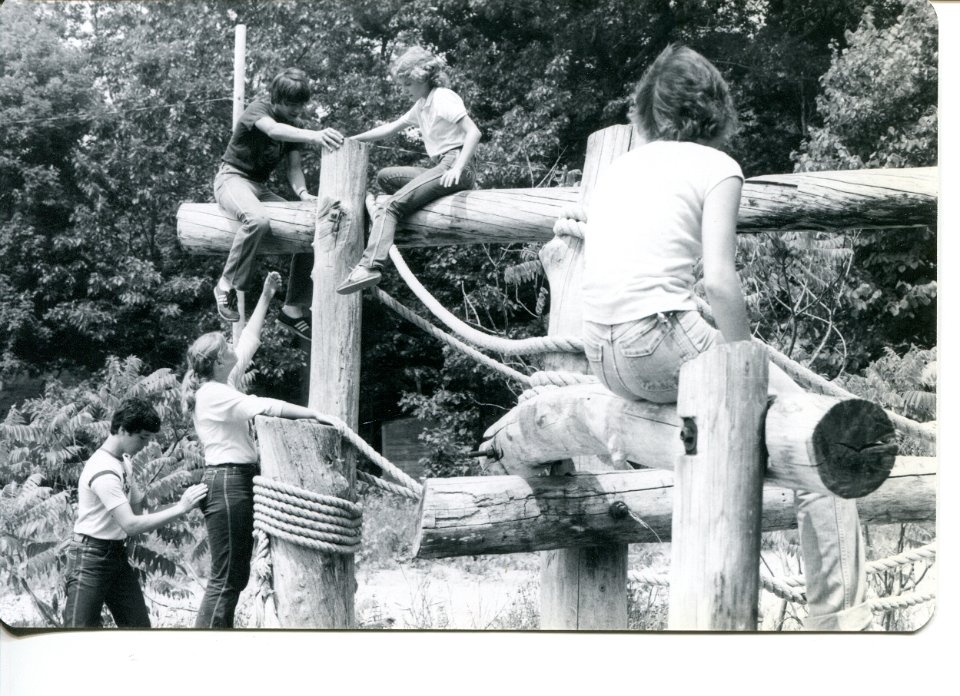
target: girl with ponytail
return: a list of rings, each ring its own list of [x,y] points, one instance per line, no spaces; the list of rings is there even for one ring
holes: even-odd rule
[[[339,294],[348,294],[380,283],[382,265],[386,261],[399,220],[440,197],[474,187],[475,179],[470,163],[481,136],[480,131],[469,115],[462,99],[447,87],[448,81],[443,62],[423,48],[411,47],[392,64],[391,75],[407,96],[416,102],[405,114],[391,123],[379,126],[351,137],[358,141],[377,141],[411,127],[419,128],[427,154],[431,159],[431,167],[388,167],[378,172],[377,181],[381,188],[391,196],[386,206],[375,214],[368,244],[359,263],[337,289]]]
[[[253,547],[253,478],[259,471],[258,454],[250,422],[257,415],[268,415],[282,418],[327,420],[317,411],[279,400],[244,394],[241,388],[241,379],[260,343],[259,337],[269,305],[280,286],[280,275],[272,271],[267,277],[261,296],[235,347],[218,331],[199,336],[187,351],[187,369],[181,386],[181,404],[185,415],[192,415],[194,426],[204,450],[205,467],[202,480],[207,486],[208,493],[201,505],[206,524],[211,557],[210,575],[195,625],[199,628],[232,628],[237,600],[248,581]]]

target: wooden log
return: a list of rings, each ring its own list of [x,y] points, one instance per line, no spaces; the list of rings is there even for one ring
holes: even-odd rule
[[[672,468],[684,451],[680,435],[681,422],[674,405],[621,399],[597,383],[549,389],[519,404],[487,430],[481,449],[491,453],[490,466],[509,474],[532,476],[542,472],[545,464],[564,457],[589,454],[609,456],[614,462],[630,462],[652,468]],[[861,399],[842,399],[813,394],[799,394],[774,398],[768,409],[766,435],[768,458],[767,482],[785,487],[827,492],[846,497],[860,497],[878,488],[891,469],[896,453],[894,428],[885,413],[876,405]]]
[[[345,296],[336,293],[335,288],[357,260],[363,247],[365,185],[369,145],[347,139],[337,151],[323,151],[319,188],[339,202],[331,226],[317,225],[314,243],[312,334],[308,406],[341,419],[353,430],[357,430],[360,368],[361,297],[359,293]],[[312,605],[324,600],[330,606],[321,613],[324,628],[355,628],[354,597],[356,588],[354,559],[352,555],[317,555],[318,562],[333,569],[319,599],[309,600]],[[355,500],[356,454],[352,448],[337,449],[336,463],[324,462],[333,469],[329,476],[337,474],[344,481],[339,497]],[[315,204],[318,210],[327,203],[319,197]]]
[[[418,527],[413,545],[414,556],[425,559],[473,555],[521,553],[568,547],[663,542],[670,542],[675,473],[661,468],[525,478],[516,475],[426,479],[420,506]],[[862,525],[933,521],[936,516],[937,458],[898,457],[890,475],[877,490],[856,501]],[[763,489],[761,530],[765,532],[795,529],[797,525],[792,490],[767,484]]]
[[[750,178],[744,184],[738,220],[738,233],[922,227],[936,225],[938,174],[937,167],[923,168],[865,170],[769,175]],[[395,243],[401,247],[491,243],[546,242],[553,238],[553,225],[562,209],[581,200],[578,187],[520,189],[489,189],[462,192],[436,200],[402,221]],[[178,233],[182,246],[195,254],[226,254],[233,236],[231,222],[215,204],[186,203],[178,211]],[[310,207],[297,202],[268,204],[276,231],[264,240],[259,253],[272,254],[308,251],[314,235]]]
[[[763,475],[764,466],[763,437],[768,385],[768,361],[765,349],[748,341],[719,344],[681,366],[677,411],[683,420],[685,453],[676,463],[672,531],[668,625],[671,630],[713,630],[736,631],[753,630],[757,628]]]
[[[274,597],[277,619],[282,628],[348,628],[354,625],[353,595],[355,588],[351,556],[326,554],[273,537],[271,541]],[[255,420],[260,450],[262,475],[318,493],[355,501],[354,472],[347,463],[339,434],[332,428],[309,422],[259,416]]]
[[[180,206],[177,215],[178,236],[182,247],[196,254],[226,254],[229,250],[240,222],[227,214],[214,203],[185,203]],[[288,254],[311,251],[314,238],[317,203],[312,201],[291,202],[263,202],[271,220],[271,231],[262,240],[258,250],[260,254]],[[335,216],[322,221],[321,234],[331,234],[336,224]]]
[[[626,581],[628,548],[616,543],[593,547],[561,549],[541,554],[541,629],[581,629],[614,630],[627,628]],[[550,305],[548,335],[579,335],[582,325],[582,300],[583,240],[569,236],[557,236],[542,247],[539,256],[550,286]],[[592,134],[588,141],[584,172],[579,191],[579,203],[586,206],[592,188],[601,170],[617,157],[628,151],[633,142],[634,130],[626,126],[614,126]],[[554,474],[576,471],[602,471],[611,467],[609,458],[564,455],[551,469]],[[584,355],[550,354],[544,358],[544,369],[585,373],[588,369]]]

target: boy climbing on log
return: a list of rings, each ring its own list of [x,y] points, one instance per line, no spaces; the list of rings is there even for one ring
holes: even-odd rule
[[[736,115],[727,84],[710,61],[687,47],[668,46],[645,72],[634,93],[629,116],[643,144],[611,163],[598,179],[590,205],[589,228],[584,240],[583,304],[583,342],[590,369],[609,390],[625,398],[663,403],[676,401],[680,366],[717,343],[751,339],[751,331],[735,265],[736,228],[743,176],[739,164],[720,150],[736,129]],[[820,493],[797,491],[795,502],[807,584],[808,630],[862,630],[869,626],[873,617],[865,599],[864,549],[855,501]],[[696,310],[694,265],[702,255],[704,287],[719,330],[712,328]],[[801,390],[780,368],[770,364],[770,391],[775,394]]]
[[[276,167],[285,159],[287,181],[300,200],[311,200],[316,198],[307,192],[301,164],[300,145],[311,144],[337,150],[343,139],[342,134],[333,128],[314,130],[303,128],[300,119],[311,94],[306,74],[298,69],[288,67],[271,80],[268,100],[255,100],[244,110],[233,132],[214,183],[215,199],[222,209],[240,221],[223,272],[214,289],[214,296],[219,315],[229,323],[240,320],[236,292],[252,290],[257,249],[262,238],[270,229],[270,217],[261,203],[265,201],[285,201],[266,187],[267,180]],[[307,311],[312,300],[311,274],[313,263],[312,253],[293,254],[291,262],[285,303],[278,317],[279,325],[309,342],[311,338],[310,320]]]
[[[258,415],[295,419],[312,419],[329,423],[319,411],[278,400],[248,395],[242,391],[240,381],[260,344],[260,335],[269,304],[280,286],[279,273],[271,272],[267,277],[259,300],[235,347],[219,331],[201,335],[187,350],[187,369],[181,385],[183,414],[191,416],[198,438],[204,449],[205,466],[202,479],[209,493],[201,508],[205,518],[211,557],[211,568],[206,589],[195,624],[196,628],[232,628],[239,595],[248,582],[253,545],[253,477],[259,472],[259,456],[250,421]]]
[[[385,207],[378,210],[374,218],[368,243],[359,263],[336,289],[339,294],[349,294],[377,284],[381,281],[381,269],[392,245],[399,220],[440,197],[474,187],[475,177],[470,162],[482,135],[469,115],[461,97],[446,87],[448,81],[442,61],[421,47],[412,47],[403,53],[391,66],[391,74],[414,104],[404,115],[392,122],[355,135],[352,139],[363,142],[381,140],[409,127],[419,127],[431,164],[431,168],[411,167],[387,167],[378,172],[377,181],[381,188],[391,195]]]

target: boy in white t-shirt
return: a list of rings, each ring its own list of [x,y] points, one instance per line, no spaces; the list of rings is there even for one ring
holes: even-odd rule
[[[583,304],[583,342],[590,369],[608,389],[624,398],[666,403],[676,401],[680,365],[717,343],[751,339],[751,331],[735,265],[736,229],[743,177],[739,164],[719,150],[736,128],[736,115],[726,82],[711,62],[687,47],[668,46],[647,70],[636,88],[630,118],[645,143],[614,161],[597,180],[590,204],[588,230],[584,240]],[[871,624],[872,613],[865,601],[864,550],[855,501],[820,493],[796,491],[796,503],[800,540],[807,576],[808,630],[863,630]],[[704,286],[719,330],[710,327],[696,311],[693,288],[695,263],[702,255]],[[775,394],[801,390],[782,370],[770,364],[770,391]]]
[[[177,504],[155,513],[143,514],[144,493],[134,483],[128,458],[140,451],[160,428],[160,418],[149,402],[139,398],[131,398],[124,401],[113,415],[109,437],[85,464],[78,482],[78,506],[73,539],[68,550],[66,577],[66,600],[63,617],[65,627],[101,627],[101,611],[105,603],[118,627],[149,627],[150,623],[142,592],[135,572],[128,563],[125,543],[128,536],[148,532],[184,515],[196,506],[206,493],[206,485],[200,484],[188,487]]]
[[[474,171],[469,165],[481,135],[459,95],[446,87],[448,80],[440,60],[421,47],[412,47],[403,53],[391,67],[391,74],[409,97],[416,100],[412,108],[395,121],[351,137],[358,141],[374,141],[383,139],[409,127],[418,127],[433,166],[429,168],[413,167],[388,167],[378,172],[377,179],[381,188],[391,195],[387,205],[376,213],[367,246],[359,263],[336,289],[339,294],[352,293],[380,283],[381,269],[392,246],[398,221],[440,197],[473,187],[475,182]]]

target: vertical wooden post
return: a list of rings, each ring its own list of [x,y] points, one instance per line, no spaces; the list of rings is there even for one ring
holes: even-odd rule
[[[682,365],[677,410],[683,421],[684,446],[688,454],[681,456],[674,471],[674,503],[668,628],[672,630],[752,631],[757,629],[762,484],[765,461],[763,450],[763,430],[767,405],[768,359],[763,348],[746,341],[720,345]]]
[[[244,110],[245,94],[245,64],[246,42],[246,27],[243,23],[235,26],[235,45],[234,58],[232,128],[235,129]],[[245,302],[245,293],[238,290],[237,295],[238,311],[240,316],[239,320],[232,325],[232,335],[234,345],[238,344],[240,335],[246,323]]]
[[[340,418],[353,430],[357,430],[360,367],[361,294],[339,295],[334,289],[358,259],[363,246],[365,211],[364,203],[369,145],[346,139],[337,151],[323,151],[318,192],[340,201],[341,219],[335,233],[314,239],[314,253],[312,315],[313,319],[308,407]],[[316,575],[315,593],[325,607],[321,614],[325,619],[315,625],[325,628],[355,628],[354,597],[356,588],[354,560],[352,555],[326,555],[313,552],[320,560],[322,575]],[[340,447],[339,438],[334,436],[322,460],[311,464],[321,471],[315,475],[314,486],[304,486],[319,493],[335,495],[350,500],[355,500],[356,459],[354,450]],[[278,614],[285,599],[278,598]],[[318,197],[318,213],[322,199]]]
[[[352,556],[323,553],[273,537],[270,542],[273,571],[273,602],[279,628],[354,628],[354,601],[355,586]],[[354,495],[353,462],[347,462],[340,435],[334,429],[309,422],[260,416],[256,418],[262,475],[315,492],[353,500]],[[264,627],[272,627],[271,617],[267,614]]]
[[[628,547],[625,543],[541,552],[541,629],[615,630],[627,628],[626,580]],[[555,238],[541,249],[540,258],[549,282],[551,300],[548,335],[580,336],[582,331],[582,301],[583,240],[563,235]],[[631,126],[613,126],[592,134],[589,138],[580,195],[581,204],[586,203],[599,172],[611,161],[629,150],[635,139]],[[545,358],[544,369],[580,372],[589,371],[583,355],[557,354]],[[596,457],[577,457],[554,466],[551,473],[558,474],[575,469],[581,471],[609,470],[609,465]]]

